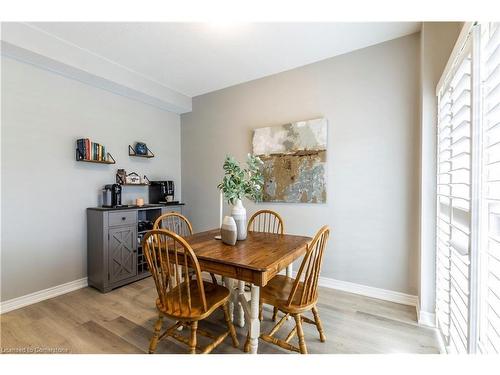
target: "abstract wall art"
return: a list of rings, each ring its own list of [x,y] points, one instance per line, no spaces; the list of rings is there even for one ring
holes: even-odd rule
[[[298,121],[283,125],[256,129],[253,136],[253,153],[261,158],[263,162],[264,187],[263,202],[310,203],[326,203],[326,162],[327,140],[327,122],[325,118],[312,119],[314,120]]]

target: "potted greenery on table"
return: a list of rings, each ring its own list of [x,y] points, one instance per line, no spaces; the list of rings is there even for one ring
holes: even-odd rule
[[[226,156],[223,166],[225,174],[222,181],[218,186],[228,203],[233,205],[231,214],[236,223],[237,229],[237,240],[245,240],[247,236],[247,225],[246,210],[242,203],[243,198],[259,202],[262,198],[264,179],[261,170],[263,163],[259,157],[247,154],[247,168],[242,168],[239,163],[230,155]]]

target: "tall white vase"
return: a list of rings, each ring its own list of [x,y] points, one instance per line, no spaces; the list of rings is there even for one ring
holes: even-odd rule
[[[234,219],[236,223],[237,231],[237,240],[245,240],[247,236],[247,219],[246,210],[242,203],[241,199],[238,199],[232,209],[231,215]]]

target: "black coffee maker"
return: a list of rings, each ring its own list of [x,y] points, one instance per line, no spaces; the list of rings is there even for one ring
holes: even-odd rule
[[[103,191],[103,207],[118,207],[122,205],[121,202],[121,189],[122,191],[121,185],[117,184],[111,184],[109,185],[105,185]]]
[[[161,203],[174,202],[175,190],[173,181],[151,181],[149,188],[149,203],[156,204]]]

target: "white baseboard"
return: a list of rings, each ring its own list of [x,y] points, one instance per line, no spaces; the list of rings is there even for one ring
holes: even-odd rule
[[[411,306],[417,306],[418,298],[417,296],[389,290],[349,282],[328,278],[320,277],[318,282],[320,286],[334,289],[378,299]]]
[[[334,289],[364,296],[401,304],[417,307],[418,303],[418,296],[403,293],[379,288],[364,285],[330,278],[320,277],[318,281],[319,286]],[[293,271],[291,276],[296,277],[296,271]],[[279,273],[284,274],[285,270]]]
[[[434,328],[436,327],[436,315],[433,313],[428,312],[423,310],[418,310],[418,324],[423,325]]]
[[[56,286],[39,291],[23,296],[2,302],[0,302],[0,314],[6,313],[10,311],[48,299],[88,286],[87,277],[81,279],[72,281],[67,283]]]
[[[434,313],[423,310],[421,308],[419,301],[417,301],[416,309],[417,313],[417,321],[419,325],[423,325],[428,327],[435,328],[437,327],[436,320],[436,314]]]

